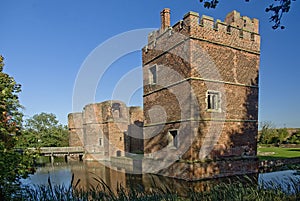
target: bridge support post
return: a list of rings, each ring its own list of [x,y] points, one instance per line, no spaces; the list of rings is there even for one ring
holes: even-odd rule
[[[65,155],[64,158],[66,163],[68,163],[69,159],[69,155]]]
[[[49,157],[50,163],[53,164],[54,162],[54,155],[52,153]]]

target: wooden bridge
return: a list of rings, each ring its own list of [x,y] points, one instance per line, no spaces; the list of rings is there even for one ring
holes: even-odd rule
[[[54,162],[54,157],[65,157],[65,159],[66,163],[69,159],[69,157],[79,157],[77,158],[81,161],[85,152],[83,147],[42,147],[38,148],[30,148],[30,150],[38,152],[40,155],[45,156],[49,156],[51,162]]]

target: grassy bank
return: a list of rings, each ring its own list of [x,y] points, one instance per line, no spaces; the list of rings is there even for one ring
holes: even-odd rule
[[[258,149],[258,156],[260,160],[267,160],[282,159],[291,158],[300,157],[300,148],[288,148],[269,146],[270,147],[264,146],[259,146]]]

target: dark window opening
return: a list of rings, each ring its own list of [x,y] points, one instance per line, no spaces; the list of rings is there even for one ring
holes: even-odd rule
[[[231,26],[229,24],[227,27],[227,33],[231,33]]]
[[[117,157],[120,157],[121,155],[121,151],[119,149],[116,153]]]
[[[255,36],[254,33],[251,33],[251,40],[254,41],[255,40]]]
[[[121,116],[120,103],[113,103],[112,105],[112,109],[113,117],[117,118],[121,118]]]
[[[243,37],[243,30],[241,28],[239,31],[239,35],[242,39]]]
[[[99,145],[102,146],[103,145],[102,138],[99,138]]]
[[[154,67],[149,68],[149,84],[153,84],[153,85],[157,83],[157,71],[156,66],[152,66]]]
[[[172,130],[168,132],[171,134],[172,138],[172,146],[178,148],[178,136],[177,138],[178,131],[176,130]]]
[[[207,109],[210,110],[219,110],[220,108],[220,93],[218,92],[213,92],[209,91],[207,95]]]

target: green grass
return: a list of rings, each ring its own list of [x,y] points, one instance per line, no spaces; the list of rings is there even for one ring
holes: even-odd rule
[[[280,159],[291,158],[300,157],[300,148],[290,148],[272,147],[259,147],[258,150],[258,156],[260,160],[265,160]]]

